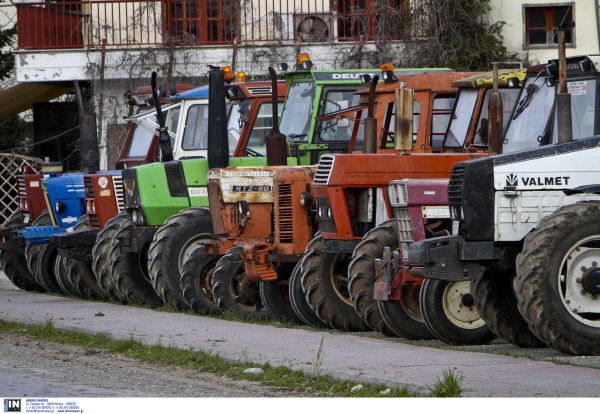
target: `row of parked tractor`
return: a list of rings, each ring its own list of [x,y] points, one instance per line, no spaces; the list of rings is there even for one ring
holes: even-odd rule
[[[599,56],[564,57],[525,69],[475,73],[426,68],[397,70],[390,64],[371,70],[313,70],[309,56],[302,53],[293,71],[285,63],[278,66],[284,80],[270,67],[271,82],[246,82],[242,73],[235,78],[229,68],[210,67],[208,85],[193,90],[184,85],[156,85],[128,94],[128,104],[141,110],[126,117],[131,126],[115,170],[63,174],[60,163],[43,164],[42,174],[25,173],[19,176],[19,208],[1,229],[0,262],[7,276],[21,289],[152,306],[169,305],[203,314],[237,313],[249,319],[267,318],[345,331],[373,330],[410,339],[439,339],[454,345],[486,344],[499,337],[521,347],[549,346],[571,354],[600,354],[600,178],[592,166],[600,147],[599,72]]]

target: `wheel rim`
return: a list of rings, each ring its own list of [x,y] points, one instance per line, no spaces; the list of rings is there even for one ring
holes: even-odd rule
[[[201,235],[196,236],[187,241],[181,250],[178,261],[180,274],[182,273],[183,267],[185,262],[194,251],[202,244],[206,242],[214,241],[215,237],[212,235],[201,234]]]
[[[216,257],[205,263],[205,264],[200,270],[196,279],[196,285],[198,290],[207,301],[212,304],[217,305],[213,298],[213,294],[212,277],[218,261],[221,257]]]
[[[331,264],[329,271],[332,286],[338,297],[352,307],[353,303],[349,293],[348,284],[348,268],[350,255],[346,254],[336,254]]]
[[[583,284],[586,273],[591,272],[600,272],[600,235],[593,235],[580,240],[571,248],[563,258],[557,280],[562,303],[572,317],[586,325],[594,327],[600,327],[600,294],[587,292]]]
[[[461,328],[470,330],[478,328],[485,325],[485,321],[480,317],[475,307],[474,302],[470,293],[470,281],[461,281],[459,282],[449,282],[445,288],[443,294],[443,309],[448,319],[455,325]]]
[[[246,275],[244,266],[241,265],[232,273],[230,285],[230,292],[236,304],[242,309],[247,311],[256,313],[264,311],[264,307],[260,299],[260,295],[258,292],[258,283],[250,281]]]
[[[402,299],[399,301],[406,314],[413,319],[424,324],[424,320],[421,313],[420,309],[419,298],[421,287],[419,286],[413,286],[407,285],[402,288]]]

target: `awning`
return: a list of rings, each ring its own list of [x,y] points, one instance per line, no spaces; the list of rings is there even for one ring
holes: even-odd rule
[[[45,102],[57,98],[74,90],[74,87],[56,86],[51,84],[34,82],[22,83],[8,81],[3,83],[4,89],[0,91],[0,120],[6,119],[32,108],[34,103],[39,102]]]

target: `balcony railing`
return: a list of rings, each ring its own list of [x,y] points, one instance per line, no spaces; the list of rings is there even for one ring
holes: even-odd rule
[[[360,39],[371,40],[383,34],[390,40],[407,38],[409,30],[409,0],[163,0],[153,1],[131,0],[121,1],[63,1],[55,3],[17,3],[18,43],[19,49],[63,49],[97,47],[106,42],[107,47],[162,45],[207,45],[230,44],[235,38],[240,42],[325,42],[350,41]]]

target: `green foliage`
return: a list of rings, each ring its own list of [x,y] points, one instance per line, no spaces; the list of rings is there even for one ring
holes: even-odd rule
[[[433,386],[427,386],[432,395],[436,397],[459,397],[462,392],[462,386],[464,379],[464,375],[460,372],[456,373],[448,367],[442,371],[442,378],[437,376]]]

